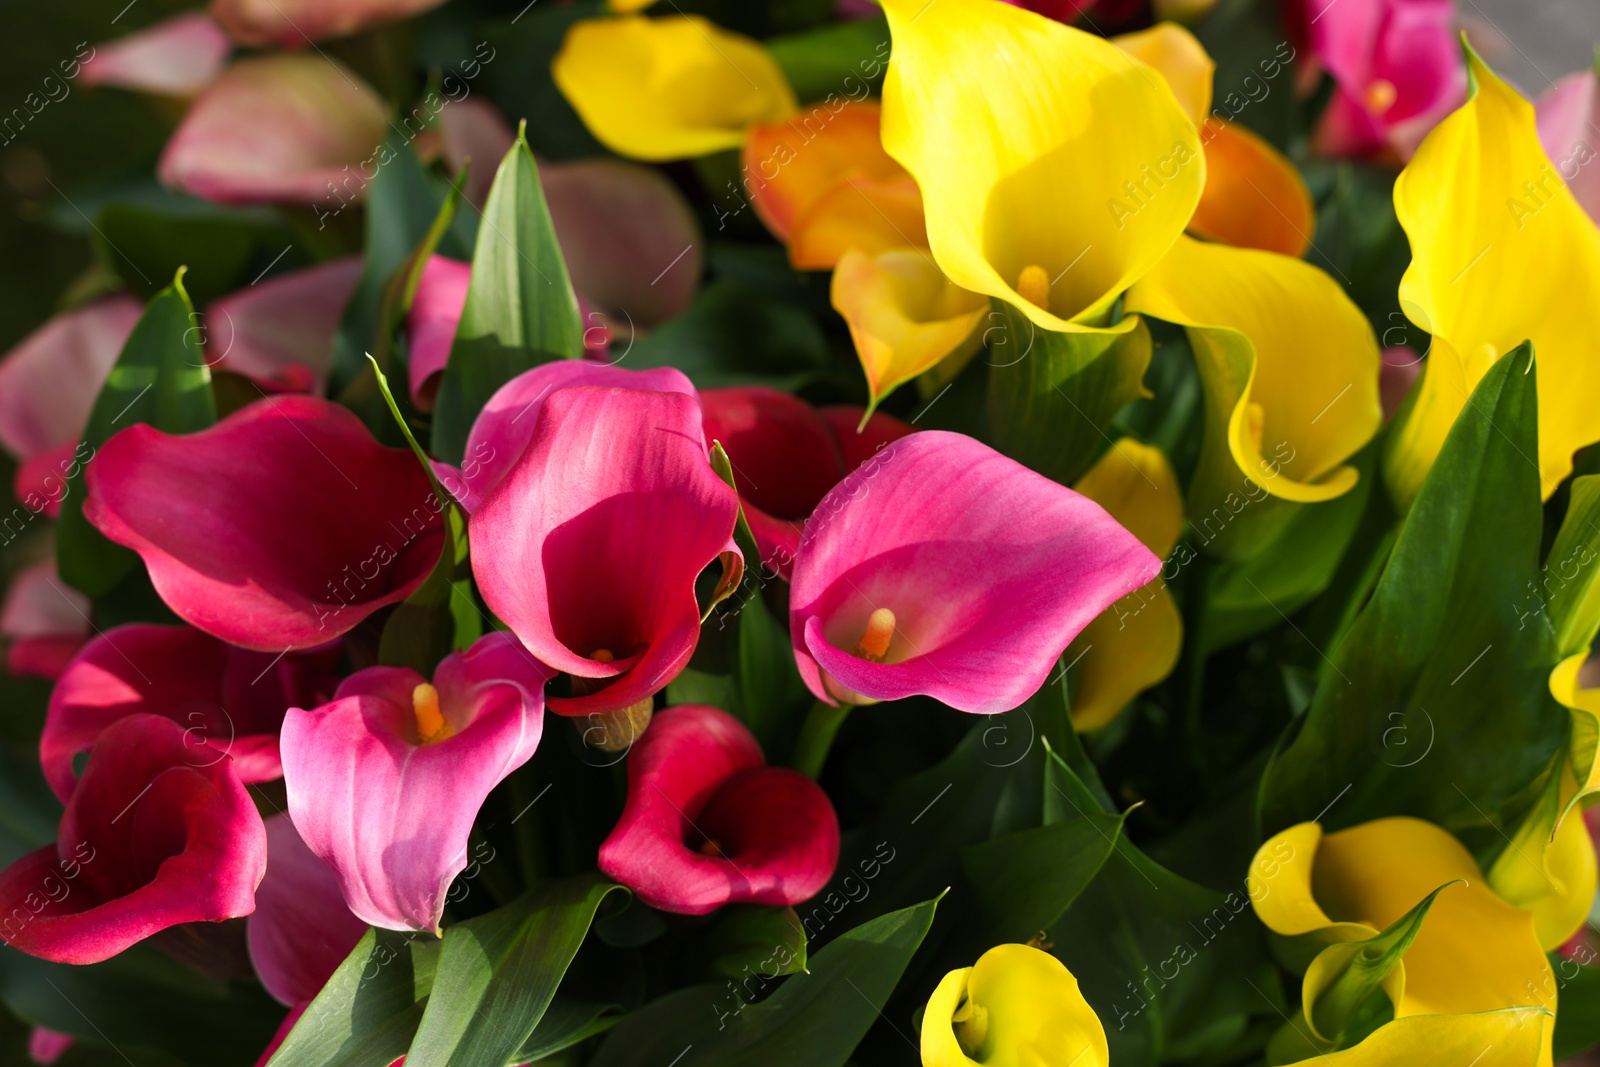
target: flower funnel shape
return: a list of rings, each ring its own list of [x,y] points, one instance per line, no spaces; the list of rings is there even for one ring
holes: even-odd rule
[[[952,971],[943,978],[928,1001],[920,1038],[923,1067],[972,1067],[976,1064],[1037,1067],[1109,1067],[1109,1052],[1103,1026],[1082,995],[1076,977],[1052,954],[1024,944],[1003,944],[986,951],[973,966]]]
[[[336,875],[302,840],[286,812],[265,820],[269,866],[256,894],[256,908],[247,921],[247,943],[251,963],[263,985],[273,997],[291,1008],[301,1007],[314,998],[367,930],[367,925],[346,907]]]
[[[731,547],[738,498],[709,466],[697,400],[682,394],[597,386],[577,386],[552,392],[544,401],[526,451],[473,515],[469,528],[473,570],[487,605],[541,662],[582,679],[609,679],[609,684],[586,695],[550,699],[551,710],[566,716],[615,711],[636,705],[666,686],[688,661],[698,641],[701,620],[694,587],[698,574]]]
[[[182,726],[162,716],[137,714],[114,723],[96,741],[83,775],[62,816],[57,842],[21,857],[0,873],[0,939],[25,953],[59,963],[84,964],[102,961],[163,930],[184,923],[218,921],[249,915],[266,865],[266,837],[260,817],[225,753],[192,742]]]
[[[213,759],[230,756],[238,778],[247,784],[281,777],[277,738],[287,707],[321,703],[334,691],[339,647],[284,655],[235,648],[191,627],[133,624],[112,629],[95,638],[72,660],[53,689],[40,745],[41,762],[47,782],[63,802],[69,798],[78,780],[71,766],[78,755],[89,750],[106,727],[131,714],[163,715],[183,727],[185,739],[192,747],[216,749]]]
[[[467,866],[468,832],[489,791],[535,752],[543,725],[543,685],[551,675],[510,635],[502,632],[485,636],[464,653],[453,653],[440,663],[431,682],[408,668],[374,667],[359,671],[340,685],[331,702],[315,709],[291,708],[285,718],[281,745],[290,816],[309,849],[334,870],[347,905],[363,922],[388,929],[437,931],[451,881]]]
[[[1105,608],[1157,576],[1160,560],[1093,501],[1028,469],[967,436],[926,430],[893,443],[831,490],[808,523],[795,564],[791,593],[791,640],[801,675],[818,699],[859,703],[925,694],[963,711],[986,714],[1011,710],[1039,688],[1067,644]]]
[[[803,902],[821,890],[835,872],[840,842],[838,823],[830,801],[818,785],[795,770],[767,767],[760,746],[746,727],[726,712],[705,705],[683,705],[661,712],[628,755],[628,796],[621,820],[600,848],[600,870],[635,892],[650,907],[681,914],[704,914],[726,904],[740,902],[782,906]]]
[[[256,401],[201,433],[175,437],[141,424],[120,432],[105,444],[86,472],[85,516],[107,537],[140,553],[158,593],[181,619],[231,644],[274,653],[321,644],[351,629],[378,608],[403,600],[428,576],[443,546],[441,507],[426,475],[409,450],[382,447],[353,413],[334,403],[307,396],[282,396]]]
[[[351,256],[283,274],[245,288],[216,301],[206,313],[207,353],[213,366],[250,377],[283,391],[323,392],[332,365],[334,336],[359,278],[362,261]]]

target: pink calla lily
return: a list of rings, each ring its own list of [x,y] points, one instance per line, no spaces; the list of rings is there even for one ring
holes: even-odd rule
[[[310,204],[340,203],[360,198],[382,161],[380,146],[389,131],[387,109],[373,90],[330,56],[312,54],[255,56],[235,62],[195,100],[185,118],[166,144],[157,168],[164,184],[220,204],[248,204],[283,202]]]
[[[316,397],[289,395],[258,400],[201,433],[175,437],[141,424],[122,431],[106,442],[86,472],[85,516],[108,538],[141,554],[159,595],[181,619],[231,644],[275,653],[322,644],[346,632],[377,609],[404,599],[427,577],[443,548],[442,508],[423,470],[408,450],[382,447],[350,410]]]
[[[41,1027],[34,1027],[30,1034],[29,1045],[29,1058],[41,1067],[49,1067],[58,1061],[75,1042],[73,1036]]]
[[[410,668],[370,667],[344,680],[331,702],[314,709],[291,708],[284,721],[281,748],[290,815],[307,846],[334,871],[347,905],[362,921],[387,929],[437,930],[451,882],[468,864],[468,832],[489,791],[534,754],[542,729],[544,684],[551,675],[509,634],[498,631],[440,662],[431,684]]]
[[[542,662],[579,678],[609,680],[598,692],[550,699],[550,709],[564,716],[616,711],[647,701],[683,669],[698,642],[701,621],[694,588],[697,575],[731,547],[738,499],[708,464],[698,401],[680,393],[577,385],[552,392],[544,400],[526,450],[473,514],[469,529],[473,570],[486,603]]]
[[[110,86],[181,98],[191,97],[206,88],[221,74],[233,44],[215,20],[200,12],[186,12],[111,42],[97,45],[93,55],[83,62],[80,77],[84,84]]]
[[[1564,76],[1536,102],[1537,122],[1541,142],[1547,155],[1568,187],[1590,218],[1600,224],[1600,153],[1597,149],[1597,127],[1600,123],[1600,81],[1594,68]]]
[[[837,405],[818,408],[818,414],[829,426],[838,443],[847,473],[862,465],[891,443],[913,432],[916,428],[884,412],[875,412],[867,417],[864,427],[861,422],[866,413],[865,407],[851,405]]]
[[[262,984],[273,997],[291,1008],[302,1008],[314,998],[364,934],[368,926],[346,907],[336,875],[302,840],[288,814],[279,814],[265,820],[268,858],[267,872],[256,892],[256,908],[247,921],[247,943],[251,963]]]
[[[960,710],[987,715],[1015,708],[1040,687],[1066,645],[1101,612],[1154,577],[1161,567],[1158,558],[1093,502],[963,435],[926,430],[893,442],[834,488],[813,513],[799,548],[791,586],[791,640],[801,675],[819,700],[858,703],[926,694]]]
[[[767,767],[759,745],[744,725],[724,711],[706,705],[684,705],[662,711],[628,754],[628,798],[620,821],[600,848],[600,870],[635,892],[650,907],[682,914],[704,914],[731,902],[792,906],[814,896],[830,879],[837,863],[840,841],[838,822],[829,799],[817,784],[795,770]]]
[[[445,0],[211,0],[208,12],[240,44],[255,47],[272,44],[291,49],[328,39],[351,35],[367,28],[411,17],[441,5]]]
[[[89,599],[59,579],[53,561],[47,560],[24,569],[14,576],[0,607],[0,636],[7,641],[6,672],[15,676],[27,675],[51,679],[58,677],[89,636],[91,628]]]
[[[360,277],[361,259],[349,257],[286,273],[252,285],[214,301],[205,314],[207,361],[214,367],[238,373],[283,390],[321,393],[331,369],[334,337],[346,306]]]
[[[277,736],[287,707],[318,702],[333,691],[340,651],[337,646],[303,653],[275,654],[239,649],[186,626],[131,624],[111,629],[92,640],[69,664],[53,689],[40,744],[41,765],[47,782],[62,801],[69,799],[78,781],[71,765],[112,723],[133,714],[157,714],[178,722],[191,746],[206,746],[232,758],[234,771],[245,784],[281,777]]]
[[[499,163],[515,142],[516,134],[493,104],[475,97],[468,97],[451,103],[439,112],[439,124],[443,153],[452,174],[470,163],[464,195],[469,202],[481,209],[484,205]]]
[[[249,915],[266,865],[266,837],[259,814],[224,752],[193,743],[182,726],[160,715],[131,715],[109,726],[94,744],[83,777],[65,806],[56,843],[25,855],[0,872],[0,937],[19,951],[58,963],[85,964],[101,961],[158,932],[183,923],[220,921]]]

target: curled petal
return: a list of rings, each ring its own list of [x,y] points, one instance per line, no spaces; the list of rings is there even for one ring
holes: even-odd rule
[[[1158,71],[1165,80],[1185,112],[1197,127],[1203,123],[1211,110],[1215,63],[1195,36],[1187,30],[1171,22],[1160,22],[1152,28],[1111,38],[1113,44]]]
[[[1055,956],[1027,944],[1002,944],[985,952],[973,967],[948,972],[928,1001],[921,1038],[923,1067],[975,1067],[980,1048],[983,1063],[1024,1063],[1034,1067],[1109,1067],[1109,1049],[1102,1024],[1081,993],[1077,980]]]
[[[280,396],[257,401],[197,435],[172,436],[140,424],[120,432],[105,444],[86,472],[85,516],[107,537],[140,553],[163,600],[185,621],[231,644],[275,653],[320,644],[344,633],[380,607],[403,600],[428,576],[443,546],[441,507],[423,470],[408,450],[382,447],[349,409],[310,396]]]
[[[214,366],[280,386],[304,388],[308,381],[312,392],[322,392],[332,363],[334,335],[361,272],[361,259],[350,257],[274,277],[215,301],[205,314],[207,359]]]
[[[143,310],[138,300],[120,294],[53,318],[0,358],[0,445],[20,460],[79,441],[96,398]]]
[[[210,85],[221,73],[233,45],[226,34],[209,15],[189,11],[114,41],[97,45],[92,56],[83,62],[80,77],[86,85],[106,85],[176,97],[191,97]]]
[[[471,264],[434,254],[425,265],[405,321],[408,339],[408,380],[413,403],[423,410],[432,410],[440,379],[448,363],[450,352],[465,304],[471,277]]]
[[[352,914],[344,902],[335,873],[306,846],[288,815],[281,813],[265,820],[269,866],[256,895],[256,909],[247,922],[247,941],[251,964],[270,995],[291,1008],[311,1001],[365,933],[367,924]]]
[[[1309,248],[1315,227],[1315,206],[1297,168],[1268,142],[1241,125],[1213,117],[1205,120],[1202,132],[1207,162],[1207,186],[1188,228],[1192,233],[1235,246],[1260,249],[1298,258]]]

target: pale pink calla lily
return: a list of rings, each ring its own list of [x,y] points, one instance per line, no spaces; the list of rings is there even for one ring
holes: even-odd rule
[[[255,47],[272,44],[291,49],[303,47],[312,43],[353,34],[367,28],[411,17],[439,6],[445,0],[211,0],[208,12],[240,44]]]
[[[114,41],[97,45],[92,56],[84,61],[79,75],[84,84],[109,86],[180,98],[192,97],[210,85],[221,73],[233,46],[229,37],[215,21],[202,12],[188,12],[168,19]]]
[[[1538,130],[1545,152],[1576,199],[1592,219],[1600,224],[1600,131],[1600,80],[1593,68],[1562,77],[1536,104]]]
[[[0,874],[0,940],[28,954],[59,963],[84,964],[102,961],[165,929],[184,923],[220,921],[249,915],[266,865],[266,837],[259,814],[225,753],[192,743],[184,728],[166,717],[134,714],[111,725],[96,741],[82,778],[66,805],[56,843],[21,857]]]
[[[256,892],[256,908],[247,921],[247,943],[251,963],[267,992],[288,1007],[302,1008],[313,999],[366,932],[367,924],[355,916],[345,904],[336,875],[302,840],[288,814],[278,814],[265,820],[268,860],[267,872]]]
[[[58,1061],[75,1042],[73,1036],[41,1027],[34,1027],[31,1032],[29,1042],[29,1058],[41,1067],[49,1067]]]
[[[6,672],[14,676],[34,676],[55,680],[88,638],[91,630],[90,600],[58,578],[53,560],[46,560],[26,568],[15,575],[0,608],[0,635],[7,641]]]
[[[410,668],[372,667],[354,674],[339,687],[332,702],[311,710],[291,708],[284,722],[281,747],[290,816],[309,849],[333,869],[349,909],[364,922],[388,929],[437,931],[451,882],[468,864],[468,834],[479,809],[493,787],[533,755],[542,730],[544,684],[551,675],[509,633],[495,632],[441,662],[430,684]]]
[[[423,469],[408,450],[383,447],[350,410],[317,397],[286,395],[256,401],[200,433],[175,437],[141,424],[119,432],[104,445],[86,471],[85,517],[110,539],[139,552],[162,599],[181,619],[231,644],[274,653],[319,645],[344,633],[379,608],[405,599],[429,575],[443,548],[442,508]]]
[[[444,155],[452,173],[470,163],[468,178],[464,193],[468,201],[481,209],[485,202],[499,164],[515,142],[516,134],[495,106],[476,97],[468,97],[445,105],[439,113],[439,127]]]
[[[53,517],[66,491],[66,481],[74,467],[76,449],[97,396],[144,309],[130,296],[118,295],[54,317],[0,358],[0,446],[20,461],[15,486],[16,496],[25,506]]]
[[[1466,92],[1466,69],[1454,28],[1455,0],[1305,0],[1312,51],[1338,84],[1314,138],[1318,151],[1332,156],[1387,157],[1400,163],[1408,160],[1431,128],[1463,102]]]
[[[349,257],[286,273],[252,285],[214,301],[205,314],[207,361],[214,367],[241,374],[287,391],[322,392],[331,368],[334,337],[346,306],[357,285],[361,269],[360,257]]]
[[[801,675],[818,699],[859,703],[926,694],[960,710],[986,714],[1014,709],[1040,687],[1066,645],[1102,611],[1158,574],[1160,560],[1095,503],[963,435],[926,430],[895,441],[833,488],[808,521],[791,579],[791,641]]]
[[[726,904],[741,902],[778,906],[799,904],[819,892],[834,873],[841,841],[837,819],[828,797],[815,782],[794,770],[767,767],[758,743],[745,726],[724,711],[703,705],[683,705],[659,713],[628,755],[628,798],[620,821],[600,848],[600,870],[633,891],[650,907],[681,914],[704,914]]]
[[[162,181],[169,186],[218,203],[243,204],[286,202],[307,204],[340,203],[360,198],[383,162],[381,144],[389,130],[387,110],[374,91],[333,58],[315,54],[253,56],[234,63],[197,98],[164,149],[157,170]]]
[[[340,649],[336,646],[302,653],[276,654],[238,649],[188,626],[131,624],[111,629],[95,638],[71,661],[53,689],[40,742],[41,764],[47,783],[64,802],[78,783],[72,760],[90,749],[101,733],[113,723],[132,714],[157,714],[179,723],[192,747],[206,746],[232,758],[234,771],[245,784],[281,777],[277,737],[287,707],[324,701],[335,688]]]
[[[700,634],[700,611],[694,589],[697,576],[731,547],[738,498],[709,466],[697,400],[684,394],[577,385],[547,395],[525,451],[499,485],[488,493],[468,524],[473,570],[486,603],[542,662],[579,678],[609,680],[597,693],[550,699],[550,709],[565,716],[609,712],[637,705],[665,687],[690,659]]]
[[[545,401],[558,390],[578,386],[606,386],[624,389],[696,395],[693,385],[681,371],[668,367],[634,371],[586,360],[563,360],[544,364],[518,375],[495,392],[475,420],[465,448],[463,466],[458,469],[435,461],[434,467],[442,483],[457,497],[469,514],[476,511],[485,497],[504,479],[527,449]]]

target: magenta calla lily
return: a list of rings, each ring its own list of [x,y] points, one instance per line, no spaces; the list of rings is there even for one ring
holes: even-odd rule
[[[499,631],[442,660],[430,683],[410,668],[374,667],[357,672],[340,685],[331,702],[314,709],[291,708],[284,721],[281,748],[290,815],[307,846],[334,871],[347,905],[362,921],[388,929],[438,930],[450,883],[468,864],[468,832],[489,791],[535,752],[542,730],[544,684],[552,674],[509,634]]]
[[[697,576],[723,553],[730,552],[738,505],[734,491],[709,467],[698,402],[686,394],[597,386],[575,386],[551,392],[544,400],[530,442],[504,479],[486,495],[469,524],[472,566],[485,602],[541,661],[579,678],[608,680],[596,693],[550,699],[551,710],[567,716],[614,711],[638,704],[666,686],[688,662],[700,635],[700,614],[694,587]]]
[[[259,814],[224,752],[193,744],[182,726],[163,716],[131,715],[108,727],[94,744],[83,777],[65,806],[56,843],[25,855],[0,872],[0,938],[22,952],[59,963],[84,964],[102,961],[161,931],[183,923],[220,921],[249,915],[266,866],[266,837]]]
[[[319,702],[334,690],[340,650],[337,645],[309,652],[285,654],[256,652],[234,647],[190,627],[130,623],[97,636],[71,661],[53,689],[40,744],[41,765],[47,782],[64,802],[78,784],[72,760],[90,749],[106,727],[132,714],[153,714],[167,717],[183,728],[188,744],[216,750],[212,760],[228,754],[242,783],[269,781],[281,776],[277,737],[287,707]]]
[[[1158,574],[1161,561],[1095,503],[963,435],[926,430],[892,443],[833,488],[808,522],[793,571],[790,601],[791,640],[801,675],[818,699],[856,703],[927,694],[959,710],[987,714],[1013,709],[1039,688],[1067,644],[1102,611]]]
[[[141,424],[119,432],[104,445],[86,471],[85,517],[110,539],[141,554],[158,593],[181,619],[231,644],[274,653],[319,645],[343,634],[380,607],[403,600],[429,575],[443,547],[441,507],[425,473],[409,450],[383,447],[349,409],[314,397],[289,395],[258,400],[197,435],[173,436]]]
[[[1466,94],[1466,72],[1454,26],[1454,0],[1340,0],[1336,3],[1312,0],[1308,27],[1313,51],[1338,84],[1314,139],[1319,150],[1328,155],[1361,157],[1387,155],[1400,161],[1407,161],[1432,127],[1462,103]]]
[[[411,17],[440,5],[445,0],[211,0],[207,11],[239,43],[253,47],[274,44],[287,48],[300,48],[322,40],[350,35],[367,28]]]
[[[41,1067],[49,1067],[59,1060],[75,1042],[74,1038],[70,1035],[40,1027],[33,1027],[29,1040],[29,1058]]]
[[[59,579],[53,561],[47,560],[24,569],[15,575],[0,607],[0,636],[6,640],[6,672],[15,676],[27,675],[49,679],[56,679],[89,637],[91,628],[89,599]]]
[[[265,820],[268,858],[267,872],[256,892],[256,908],[247,921],[247,942],[251,963],[267,992],[290,1008],[301,1008],[314,998],[364,934],[368,926],[346,907],[336,875],[302,840],[288,814],[279,814]]]
[[[828,797],[815,782],[794,770],[767,767],[759,744],[744,725],[724,711],[704,705],[682,705],[659,713],[628,755],[628,796],[622,817],[599,851],[600,869],[658,910],[697,915],[734,902],[789,906],[807,900],[828,884],[837,863],[840,841],[837,818]]]
[[[1591,219],[1600,225],[1600,165],[1600,151],[1596,147],[1596,128],[1600,121],[1600,79],[1592,68],[1562,78],[1538,100],[1536,106],[1539,137],[1547,155],[1576,199]]]
[[[215,301],[205,313],[207,357],[212,366],[245,375],[279,389],[321,393],[332,365],[334,335],[361,273],[361,259],[350,257],[286,273],[252,285]]]
[[[220,75],[233,46],[226,32],[211,18],[202,12],[188,12],[162,21],[117,40],[97,45],[93,55],[83,62],[80,77],[85,84],[110,86],[174,97],[191,97],[207,87]]]

